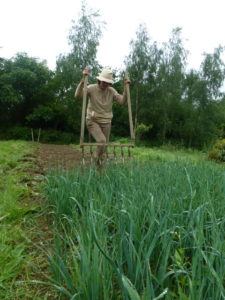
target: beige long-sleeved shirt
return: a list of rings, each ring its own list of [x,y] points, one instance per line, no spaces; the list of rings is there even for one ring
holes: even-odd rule
[[[87,96],[89,100],[88,103],[87,110],[86,119],[95,121],[99,123],[110,123],[112,119],[113,115],[112,110],[112,106],[114,101],[122,105],[128,104],[127,103],[127,98],[126,89],[124,89],[124,91],[123,95],[119,94],[115,89],[109,86],[104,90],[101,89],[98,85],[99,84],[92,84],[87,86]],[[83,81],[81,81],[77,87],[76,91],[75,92],[75,97],[80,98],[84,97],[83,96]]]

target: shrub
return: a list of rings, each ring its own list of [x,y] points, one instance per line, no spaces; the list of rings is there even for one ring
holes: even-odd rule
[[[3,139],[10,140],[8,139],[21,140],[26,140],[31,141],[32,139],[32,131],[33,133],[33,138],[36,143],[38,140],[38,135],[39,137],[39,141],[42,143],[48,143],[65,144],[69,144],[73,143],[78,142],[79,138],[73,133],[56,130],[49,129],[48,131],[47,129],[39,131],[40,130],[36,128],[32,130],[31,128],[23,126],[16,126],[14,127],[8,128],[10,129],[4,131],[4,132],[0,130],[0,138]]]
[[[24,140],[31,140],[32,138],[31,133],[31,129],[27,127],[23,126],[16,126],[9,128],[6,133],[6,137],[7,139]]]
[[[212,149],[209,154],[209,159],[214,160],[218,162],[225,162],[225,139],[220,139],[222,140],[218,140],[214,145]]]
[[[139,144],[141,140],[145,133],[146,134],[152,127],[152,125],[146,125],[142,123],[140,124],[139,124],[135,130],[135,132],[136,140]]]
[[[72,133],[59,131],[57,130],[42,130],[40,138],[40,142],[48,143],[65,144],[75,143],[77,141],[77,137]]]

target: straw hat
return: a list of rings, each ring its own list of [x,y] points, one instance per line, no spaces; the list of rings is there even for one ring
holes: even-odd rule
[[[112,84],[114,83],[112,75],[112,72],[110,70],[104,69],[103,69],[101,73],[98,75],[97,79],[101,81],[102,81]]]

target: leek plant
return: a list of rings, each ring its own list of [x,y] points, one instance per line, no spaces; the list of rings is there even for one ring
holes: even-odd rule
[[[98,300],[121,299],[141,299],[145,300],[154,299],[210,299],[217,300],[225,298],[225,240],[225,218],[224,213],[225,203],[224,199],[225,191],[225,169],[218,165],[202,161],[187,161],[183,159],[174,161],[134,163],[127,165],[108,165],[99,173],[94,167],[88,170],[80,169],[72,172],[50,172],[46,179],[45,194],[54,212],[55,238],[55,247],[53,253],[49,254],[49,258],[52,271],[51,281],[63,297],[70,299],[94,299]]]

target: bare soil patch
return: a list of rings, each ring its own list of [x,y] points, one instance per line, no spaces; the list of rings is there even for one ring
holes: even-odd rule
[[[39,144],[37,152],[37,162],[41,172],[45,173],[48,169],[53,168],[62,168],[67,170],[69,169],[73,169],[79,166],[82,162],[82,154],[80,148],[79,150],[74,147],[70,145],[63,145],[43,144]]]

